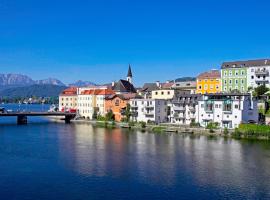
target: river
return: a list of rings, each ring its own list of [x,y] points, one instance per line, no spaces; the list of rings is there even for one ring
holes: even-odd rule
[[[218,138],[209,138],[202,136],[193,136],[181,134],[158,134],[122,129],[109,129],[99,128],[86,124],[74,124],[54,123],[40,119],[27,125],[16,126],[16,122],[11,120],[7,122],[0,118],[0,199],[25,199],[29,200],[44,199],[124,199],[232,199],[270,199],[270,142],[249,141]]]

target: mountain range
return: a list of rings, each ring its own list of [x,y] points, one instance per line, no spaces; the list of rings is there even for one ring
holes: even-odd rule
[[[39,97],[50,96],[58,96],[59,93],[67,87],[69,86],[82,87],[92,85],[96,85],[95,83],[88,81],[84,81],[80,80],[70,84],[65,84],[61,81],[55,78],[49,78],[41,80],[34,80],[28,76],[20,74],[0,74],[0,96],[9,97],[11,98],[16,97],[26,97],[35,96]]]

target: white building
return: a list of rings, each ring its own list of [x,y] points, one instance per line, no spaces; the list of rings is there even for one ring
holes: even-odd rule
[[[163,123],[167,122],[167,102],[166,100],[154,99],[131,99],[130,101],[132,116],[132,120],[135,121],[139,122],[142,121],[146,122]]]
[[[87,119],[92,119],[92,117],[95,111],[99,115],[105,116],[105,97],[110,96],[108,95],[116,94],[110,89],[109,89],[105,86],[103,87],[98,87],[84,88],[80,88],[78,92],[78,114],[82,117],[86,118]]]
[[[77,106],[77,88],[75,87],[70,87],[72,88],[68,88],[61,92],[61,94],[59,96],[59,110],[63,112],[67,112],[71,111],[72,112],[76,112]]]
[[[198,120],[201,126],[206,127],[209,122],[217,122],[221,128],[237,128],[239,124],[244,123],[258,123],[258,114],[257,101],[252,99],[250,94],[204,94],[202,100],[198,101]]]
[[[248,66],[247,71],[247,81],[248,87],[256,88],[257,87],[261,85],[265,85],[268,87],[270,87],[270,77],[269,73],[270,69],[270,60],[268,59],[264,59],[260,60],[248,61],[246,65]]]
[[[198,94],[181,94],[183,95],[179,95],[175,96],[173,100],[169,103],[168,104],[170,110],[169,121],[169,122],[173,124],[184,125],[190,125],[191,122],[197,122],[199,121],[198,116],[198,100],[200,100],[202,96]]]

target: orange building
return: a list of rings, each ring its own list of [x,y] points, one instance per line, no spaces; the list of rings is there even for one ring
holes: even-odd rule
[[[136,94],[132,93],[128,93],[130,94],[114,94],[109,96],[105,98],[105,111],[108,112],[111,110],[114,114],[115,117],[115,121],[119,122],[125,117],[124,113],[128,103],[129,103],[129,100],[136,97]]]
[[[221,76],[220,71],[216,70],[210,70],[212,71],[205,72],[200,74],[197,78],[197,85],[196,92],[197,94],[214,93],[220,93],[221,91]]]

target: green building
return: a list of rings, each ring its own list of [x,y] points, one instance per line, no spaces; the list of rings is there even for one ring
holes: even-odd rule
[[[242,93],[247,92],[248,88],[247,77],[247,67],[244,65],[237,62],[224,62],[222,65],[221,70],[222,88],[222,92],[229,92],[237,90],[237,91],[242,92]]]

